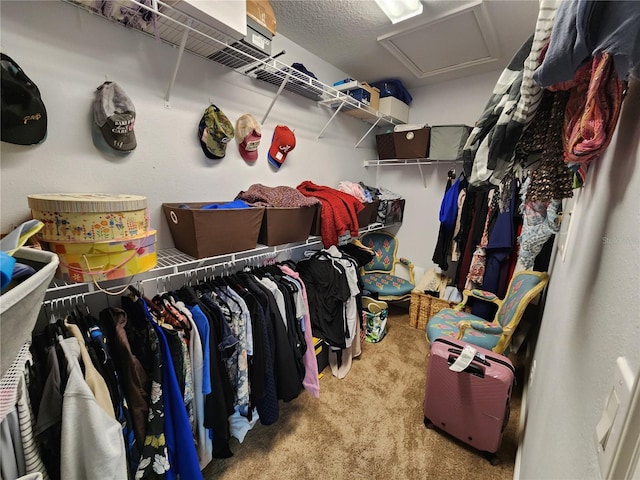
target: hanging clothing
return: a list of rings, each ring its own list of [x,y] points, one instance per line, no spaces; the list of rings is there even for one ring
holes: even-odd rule
[[[309,258],[298,262],[298,271],[307,288],[309,296],[309,306],[313,331],[316,337],[321,338],[331,346],[341,349],[346,348],[346,339],[349,335],[344,314],[344,304],[352,296],[343,265],[327,260],[328,253],[321,251]]]
[[[640,35],[638,28],[640,21],[640,4],[635,1],[591,1],[567,0],[560,2],[551,34],[548,49],[544,59],[534,74],[535,81],[542,87],[546,87],[573,79],[578,69],[593,56],[602,53],[607,53],[613,58],[617,75],[621,80],[627,80],[630,73],[640,65]]]
[[[461,188],[466,187],[466,181],[459,177],[452,183],[452,179],[448,178],[439,214],[440,224],[438,237],[432,260],[436,264],[444,271],[449,269],[448,261],[451,251],[451,247],[454,235],[458,213],[458,199]]]
[[[201,470],[212,461],[212,443],[204,425],[204,399],[206,394],[210,393],[210,378],[207,378],[208,386],[208,392],[204,389],[205,361],[203,351],[203,344],[198,327],[193,316],[186,306],[182,301],[177,301],[172,298],[171,300],[175,306],[188,320],[191,325],[189,345],[189,354],[191,361],[192,367],[191,371],[193,380],[194,398],[193,402],[194,406],[193,412],[194,416],[192,427],[195,433],[195,438],[198,458]],[[209,370],[207,365],[206,373],[208,377]],[[207,342],[208,340],[208,324],[207,326]]]
[[[477,187],[491,185],[498,185],[513,165],[513,159],[514,147],[520,132],[507,130],[507,126],[512,118],[519,100],[525,60],[531,51],[533,40],[533,34],[518,50],[502,73],[484,110],[468,138],[463,150],[464,171],[471,186]]]
[[[257,383],[261,387],[257,390],[252,389],[252,403],[256,408],[262,425],[271,425],[279,419],[279,413],[278,396],[276,387],[275,370],[275,336],[271,320],[271,314],[268,296],[263,290],[254,283],[255,279],[247,273],[241,273],[237,275],[239,281],[246,289],[244,296],[246,302],[254,306],[253,310],[256,314],[254,325],[259,335],[254,335],[254,338],[262,338],[262,355],[255,360],[264,362],[261,369],[251,369],[258,377],[262,370],[262,383]]]
[[[19,350],[14,360],[8,368],[0,381],[0,390],[1,394],[0,409],[0,477],[7,479],[38,472],[42,474],[44,479],[49,479],[48,475],[35,440],[33,429],[34,422],[26,379],[30,367],[33,362],[33,358],[30,352],[31,342],[27,342]]]
[[[198,296],[192,286],[184,286],[175,293],[189,308],[194,318],[203,316],[209,324],[209,349],[211,353],[210,360],[210,373],[211,393],[205,397],[205,405],[204,426],[213,430],[212,447],[212,458],[227,458],[233,455],[228,444],[230,437],[228,421],[228,417],[233,414],[233,402],[234,394],[221,356],[217,354],[221,338],[219,325],[220,319],[210,305]]]
[[[303,330],[307,347],[303,358],[305,369],[305,375],[303,379],[303,387],[314,397],[319,398],[320,387],[318,376],[318,367],[314,347],[311,321],[308,306],[308,298],[306,288],[299,274],[287,266],[280,266],[283,272],[295,280],[298,284],[300,289],[299,294],[303,299],[297,302],[298,308],[302,310],[298,314],[304,326]]]
[[[83,480],[87,478],[95,478],[119,480],[127,478],[127,461],[120,423],[105,412],[103,408],[96,400],[84,378],[80,364],[81,352],[78,340],[74,337],[65,339],[59,335],[58,340],[67,362],[68,380],[64,388],[62,411],[61,452],[61,478],[72,480]],[[78,455],[90,445],[93,453],[89,455]]]
[[[520,139],[516,147],[516,161],[521,165],[526,166],[532,164],[535,160],[540,159],[540,164],[532,171],[530,186],[527,190],[527,200],[534,201],[549,201],[553,198],[560,199],[572,197],[573,193],[572,184],[573,174],[565,162],[562,135],[564,125],[565,109],[568,96],[568,92],[551,92],[545,89],[536,115]]]
[[[164,329],[157,325],[148,310],[144,308],[147,320],[156,333],[163,362],[162,375],[162,391],[164,403],[164,426],[168,453],[166,461],[159,465],[154,462],[154,471],[164,471],[167,479],[176,479],[180,478],[197,480],[203,478],[199,466],[199,462],[193,441],[193,437],[188,417],[184,407],[183,396],[178,383],[171,357],[171,353]],[[147,303],[139,300],[145,308]]]
[[[505,210],[498,213],[495,223],[492,229],[485,249],[486,255],[486,262],[484,274],[481,286],[482,290],[491,292],[499,296],[498,290],[503,264],[508,263],[507,261],[514,248],[515,240],[514,215],[516,215],[515,200],[517,196],[515,185],[512,182],[511,187],[510,201]],[[488,320],[493,319],[497,309],[496,305],[489,302],[475,302],[472,308],[472,314]]]

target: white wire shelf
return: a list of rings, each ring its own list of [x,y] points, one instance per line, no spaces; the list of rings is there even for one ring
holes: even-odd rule
[[[410,159],[386,159],[364,160],[364,167],[405,166],[417,166],[423,181],[424,188],[427,188],[426,179],[422,167],[424,165],[453,164],[463,163],[462,159],[450,160],[438,160],[427,158],[414,158]],[[377,176],[377,169],[376,171],[376,178]]]
[[[224,267],[233,268],[247,266],[257,266],[270,259],[278,258],[279,254],[288,254],[299,249],[316,248],[322,248],[322,239],[318,236],[310,236],[306,240],[274,246],[258,245],[253,249],[198,259],[191,256],[175,248],[162,249],[157,251],[157,262],[154,268],[131,277],[99,282],[100,288],[108,291],[119,290],[129,284],[178,275],[185,275],[205,270],[211,270],[217,267]],[[78,296],[94,293],[100,293],[100,289],[92,282],[77,283],[69,282],[58,278],[54,278],[47,289],[44,300],[45,302],[63,298]],[[380,223],[373,223],[365,227],[359,229],[359,234],[388,227]]]
[[[336,111],[317,137],[320,138],[338,111],[357,111],[352,116],[370,124],[371,128],[356,145],[356,148],[375,126],[382,124],[396,125],[404,123],[392,117],[373,110],[349,95],[321,82],[314,78],[274,58],[285,52],[270,56],[242,40],[237,40],[224,33],[205,24],[175,8],[176,0],[129,0],[126,7],[119,2],[90,2],[86,0],[61,0],[64,2],[119,25],[159,39],[166,43],[179,48],[175,69],[165,96],[165,106],[170,109],[170,97],[182,57],[184,51],[229,67],[241,74],[278,87],[276,94],[262,120],[264,124],[282,89],[310,99],[325,107]]]
[[[427,158],[416,158],[412,159],[386,159],[364,160],[364,167],[377,166],[394,166],[417,165],[426,165],[458,163],[462,163],[462,159],[454,160],[434,160]]]

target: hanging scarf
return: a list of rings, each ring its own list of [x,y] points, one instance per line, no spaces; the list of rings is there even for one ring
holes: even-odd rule
[[[614,67],[613,59],[607,52],[593,56],[591,60],[578,69],[573,81],[556,84],[548,89],[553,90],[570,90],[565,113],[563,140],[565,161],[577,176],[575,185],[583,185],[588,165],[602,154],[610,142],[617,123],[627,84],[619,78]]]

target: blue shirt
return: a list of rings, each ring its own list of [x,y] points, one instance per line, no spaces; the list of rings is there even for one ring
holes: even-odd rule
[[[210,369],[210,358],[209,331],[210,327],[208,319],[199,306],[195,305],[196,306],[187,306],[187,307],[191,313],[202,342],[203,352],[203,372],[202,393],[205,395],[210,394],[212,390],[211,386]]]

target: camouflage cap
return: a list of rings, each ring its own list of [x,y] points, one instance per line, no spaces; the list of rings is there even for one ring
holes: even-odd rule
[[[204,153],[209,158],[216,159],[220,159],[225,156],[227,143],[234,138],[234,129],[233,125],[224,113],[216,106],[212,104],[206,110],[200,122],[198,132],[199,140]]]

